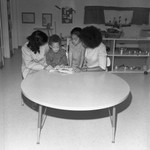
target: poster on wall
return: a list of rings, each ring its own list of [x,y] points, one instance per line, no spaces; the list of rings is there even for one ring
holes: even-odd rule
[[[67,24],[70,23],[73,23],[73,12],[72,8],[66,7],[64,8],[62,8],[62,23],[66,24],[65,23]]]
[[[52,14],[50,13],[42,13],[42,26],[47,26],[47,24],[50,28],[52,25]]]
[[[22,12],[22,23],[29,23],[27,24],[31,23],[35,23],[35,13],[33,12]]]

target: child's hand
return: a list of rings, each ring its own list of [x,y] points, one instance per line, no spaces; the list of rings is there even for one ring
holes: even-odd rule
[[[60,65],[61,68],[65,68],[66,66],[62,64],[63,65]]]
[[[58,64],[57,66],[55,66],[56,71],[57,70],[61,68]]]
[[[65,67],[64,65],[58,65],[54,67],[56,68],[54,69],[58,69],[57,70],[62,68],[66,68]]]
[[[45,68],[48,72],[49,71],[53,69],[54,68],[50,65]]]
[[[85,59],[83,63],[83,68],[86,68],[87,66],[87,61]]]
[[[81,70],[82,72],[86,72],[87,71],[87,67],[82,67]]]
[[[73,67],[73,70],[76,72],[81,72],[81,69],[77,67]]]

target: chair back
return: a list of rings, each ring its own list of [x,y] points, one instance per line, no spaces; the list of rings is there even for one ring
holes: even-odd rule
[[[109,57],[107,57],[106,62],[106,71],[108,71],[109,66],[110,68],[111,62],[111,61]]]

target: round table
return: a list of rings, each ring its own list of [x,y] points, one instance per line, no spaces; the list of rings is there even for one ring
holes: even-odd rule
[[[79,111],[87,111],[104,109],[108,108],[112,108],[112,112],[110,115],[112,126],[113,137],[112,138],[112,142],[115,142],[116,120],[117,115],[116,114],[116,108],[115,106],[124,101],[128,96],[130,92],[130,88],[128,84],[121,78],[116,75],[106,72],[84,72],[69,74],[60,73],[58,72],[50,73],[44,70],[35,73],[30,75],[22,81],[21,86],[22,92],[27,98],[36,103],[39,104],[38,121],[38,132],[37,143],[41,142],[40,141],[40,136],[42,125],[42,110],[43,106],[58,109],[64,110]]]

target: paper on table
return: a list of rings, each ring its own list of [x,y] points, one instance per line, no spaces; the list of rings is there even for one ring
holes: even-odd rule
[[[73,68],[61,68],[57,70],[60,72],[70,74],[74,73],[74,72]]]
[[[64,66],[65,67],[59,67],[51,69],[49,72],[57,72],[69,74],[73,74],[74,73],[74,69],[73,68]]]

